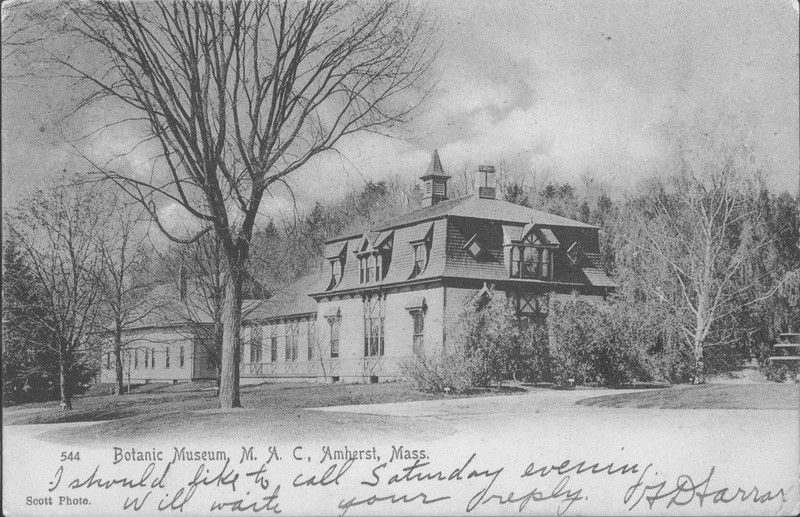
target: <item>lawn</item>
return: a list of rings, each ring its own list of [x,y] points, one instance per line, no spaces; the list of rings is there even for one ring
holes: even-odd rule
[[[152,384],[135,387],[132,393],[117,397],[108,394],[108,386],[97,387],[85,396],[75,398],[73,411],[61,412],[57,402],[24,405],[3,410],[4,425],[55,424],[82,422],[98,422],[93,426],[73,428],[57,425],[40,438],[61,443],[117,444],[151,438],[213,440],[222,437],[245,440],[259,439],[290,440],[345,441],[362,434],[370,436],[391,436],[397,439],[434,439],[453,433],[454,429],[446,419],[415,419],[383,414],[306,411],[307,408],[475,397],[531,392],[547,392],[544,388],[503,387],[498,389],[451,396],[422,393],[402,382],[378,384],[269,384],[243,387],[241,393],[243,409],[219,410],[213,385],[201,383],[172,385]],[[795,384],[712,384],[639,391],[631,393],[594,396],[605,392],[600,389],[585,389],[586,397],[576,403],[587,408],[713,409],[800,409],[800,388]]]
[[[694,386],[678,386],[670,388],[596,397],[580,400],[577,404],[592,407],[615,408],[683,409],[800,409],[800,385],[794,384],[760,383],[762,384],[709,384]]]
[[[241,387],[241,401],[244,409],[224,410],[217,409],[217,398],[212,384],[201,383],[172,385],[152,384],[135,387],[132,393],[117,397],[108,394],[108,386],[97,388],[85,396],[74,398],[72,411],[62,412],[57,402],[30,404],[3,410],[4,425],[52,424],[82,422],[104,422],[86,429],[59,430],[55,441],[115,442],[133,437],[190,435],[194,438],[215,438],[219,432],[219,421],[224,420],[231,435],[242,438],[262,435],[266,432],[277,438],[296,438],[300,430],[313,430],[315,439],[339,439],[349,437],[354,426],[363,425],[378,433],[389,432],[410,436],[429,431],[396,417],[346,414],[321,414],[304,408],[430,400],[461,397],[475,397],[524,393],[525,389],[507,387],[449,396],[419,392],[403,382],[376,384],[332,384],[280,383]],[[434,427],[428,430],[445,433],[446,429]]]

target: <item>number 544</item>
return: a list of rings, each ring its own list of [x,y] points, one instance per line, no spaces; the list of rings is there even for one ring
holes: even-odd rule
[[[79,461],[80,459],[79,452],[70,452],[62,451],[61,453],[61,457],[60,461],[62,462],[67,461]]]

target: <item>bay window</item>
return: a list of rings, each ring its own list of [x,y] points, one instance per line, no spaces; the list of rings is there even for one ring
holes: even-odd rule
[[[510,278],[534,279],[547,280],[552,279],[552,250],[547,247],[522,244],[512,246],[510,252]]]

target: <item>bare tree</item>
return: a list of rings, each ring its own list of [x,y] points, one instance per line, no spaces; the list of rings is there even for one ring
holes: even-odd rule
[[[40,13],[48,11],[51,7],[46,3],[36,3],[31,0],[0,0],[0,17],[2,21],[2,60],[3,64],[2,83],[4,87],[17,88],[24,88],[24,83],[21,79],[32,75],[30,68],[26,65],[27,55],[32,49],[45,40],[46,36],[37,20]]]
[[[149,318],[152,313],[161,306],[151,300],[144,304],[146,292],[149,287],[146,281],[142,281],[146,267],[148,238],[146,222],[143,211],[138,205],[131,205],[131,201],[121,197],[120,192],[106,188],[102,190],[106,202],[96,208],[106,212],[108,218],[102,229],[102,238],[97,240],[104,270],[104,290],[102,300],[105,314],[113,342],[112,352],[114,357],[116,390],[117,396],[123,393],[125,364],[132,348],[140,339],[128,331],[133,327]]]
[[[179,301],[165,306],[163,311],[170,320],[183,322],[182,331],[188,339],[197,340],[205,349],[206,358],[216,366],[218,386],[220,381],[224,307],[227,278],[224,274],[224,253],[221,243],[215,234],[208,234],[189,245],[173,248],[172,275],[176,283],[174,291],[179,293]]]
[[[679,172],[650,186],[644,205],[635,207],[634,217],[639,221],[639,228],[632,236],[652,271],[660,271],[663,276],[646,283],[645,287],[659,300],[670,307],[681,333],[694,354],[695,366],[694,382],[702,382],[704,374],[704,353],[707,348],[727,344],[723,329],[718,328],[720,323],[741,308],[765,300],[780,286],[770,286],[760,290],[760,283],[753,280],[749,265],[755,256],[767,246],[769,237],[762,225],[756,202],[757,172],[753,164],[752,150],[741,144],[732,144],[716,135],[707,134],[679,141]]]
[[[60,372],[61,409],[72,410],[72,396],[69,377],[75,366],[81,362],[94,359],[97,353],[93,337],[99,314],[97,302],[102,293],[102,258],[98,247],[97,230],[103,222],[104,214],[95,208],[98,204],[97,191],[88,187],[76,178],[45,191],[38,191],[24,205],[24,209],[18,209],[6,218],[10,230],[24,254],[34,283],[30,288],[39,291],[39,301],[45,305],[45,311],[31,311],[31,315],[43,314],[40,323],[53,338],[30,345],[50,347],[58,356]]]
[[[129,112],[112,123],[132,124],[160,149],[150,177],[126,173],[107,164],[94,163],[95,167],[144,205],[160,230],[176,242],[189,242],[206,232],[214,231],[224,246],[226,285],[220,407],[239,407],[237,339],[240,331],[242,274],[247,262],[254,225],[265,194],[319,154],[333,149],[342,138],[361,131],[379,132],[405,121],[425,93],[419,88],[436,52],[427,18],[405,0],[277,2],[197,2],[185,1],[142,3],[116,2],[68,3],[68,16],[58,22],[67,25],[91,60],[56,58],[72,77],[92,90],[80,107],[103,102],[125,107]],[[180,206],[199,223],[195,236],[174,235],[159,211],[168,205]]]

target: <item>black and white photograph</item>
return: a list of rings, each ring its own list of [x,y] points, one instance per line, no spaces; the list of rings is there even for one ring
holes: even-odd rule
[[[797,0],[605,0],[2,0],[2,514],[11,516],[472,515],[798,515],[800,506],[800,11]]]

